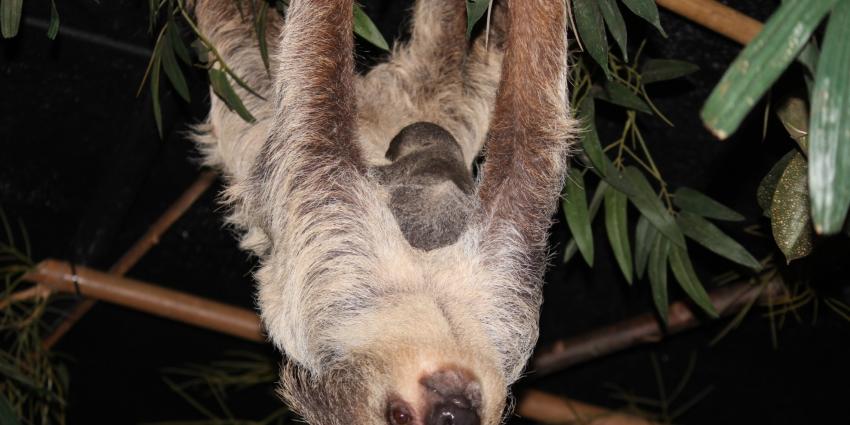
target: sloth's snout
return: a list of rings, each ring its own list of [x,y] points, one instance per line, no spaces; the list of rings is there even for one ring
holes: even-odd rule
[[[479,383],[471,373],[466,371],[452,368],[436,372],[424,378],[421,383],[426,389],[428,394],[426,397],[427,409],[425,425],[480,425],[479,410],[481,406],[481,387]]]

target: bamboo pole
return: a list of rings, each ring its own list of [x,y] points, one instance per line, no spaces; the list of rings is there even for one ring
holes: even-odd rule
[[[744,45],[750,42],[762,29],[762,23],[734,9],[724,5],[714,0],[656,0],[657,4],[675,13]]]
[[[194,203],[211,185],[216,178],[216,174],[211,171],[204,171],[199,176],[184,192],[149,228],[111,268],[110,273],[121,277],[134,266],[150,249],[158,243],[161,237]],[[75,305],[58,327],[45,338],[42,343],[46,349],[50,349],[96,304],[96,300],[88,298],[81,301]]]
[[[122,277],[81,266],[71,267],[70,263],[52,259],[47,259],[38,264],[35,270],[25,275],[24,279],[44,286],[54,291],[73,293],[79,292],[83,296],[116,304],[162,317],[235,336],[252,341],[262,342],[266,340],[261,330],[260,320],[255,312],[144,282]]]
[[[543,376],[565,368],[638,345],[657,342],[670,335],[698,326],[701,322],[686,302],[678,301],[669,305],[667,326],[663,329],[653,313],[647,313],[553,344],[549,349],[542,352],[533,359],[531,368],[535,376]],[[713,305],[721,317],[732,315],[754,301],[778,297],[785,289],[778,277],[766,283],[764,287],[746,282],[741,282],[711,291],[709,296]]]
[[[536,390],[530,390],[523,393],[517,405],[516,412],[518,416],[549,424],[559,424],[572,423],[586,425],[650,425],[655,423],[643,418],[614,411],[579,401],[560,397]]]

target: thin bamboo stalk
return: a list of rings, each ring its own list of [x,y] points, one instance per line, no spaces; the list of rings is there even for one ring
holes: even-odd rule
[[[54,291],[74,293],[79,289],[80,294],[93,299],[101,300],[177,321],[201,327],[253,341],[262,342],[266,340],[261,330],[260,320],[255,312],[144,282],[122,277],[81,266],[75,267],[75,275],[70,263],[52,259],[47,259],[38,264],[35,270],[27,274],[24,278],[29,281],[43,285]]]
[[[194,203],[211,185],[216,177],[216,173],[209,171],[204,171],[199,176],[169,208],[153,223],[142,237],[138,239],[124,255],[111,267],[110,272],[118,276],[122,276],[134,266],[150,249],[158,243],[161,237]],[[47,349],[51,349],[96,303],[96,299],[84,299],[75,305],[56,329],[43,340],[42,344]]]
[[[734,9],[724,5],[714,0],[656,0],[657,4],[690,20],[742,44],[748,44],[761,30],[764,24]]]
[[[560,397],[536,390],[529,390],[522,395],[517,405],[516,413],[522,417],[549,424],[559,424],[572,423],[586,425],[651,425],[653,422],[643,418],[614,411],[575,400]]]
[[[667,327],[663,329],[653,313],[647,313],[607,326],[594,330],[582,335],[555,343],[547,350],[541,352],[533,359],[531,368],[535,376],[543,376],[565,368],[638,345],[657,342],[670,335],[698,326],[701,322],[685,301],[676,301],[669,306]],[[736,283],[709,292],[710,298],[720,316],[728,316],[737,312],[755,300],[765,300],[771,297],[776,298],[785,290],[779,278],[775,278],[763,287],[745,282]]]

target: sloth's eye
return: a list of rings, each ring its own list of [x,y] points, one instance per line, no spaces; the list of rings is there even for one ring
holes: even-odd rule
[[[390,406],[388,414],[389,418],[389,423],[392,425],[405,425],[409,424],[412,420],[412,415],[410,411],[407,407],[400,403],[394,403]]]

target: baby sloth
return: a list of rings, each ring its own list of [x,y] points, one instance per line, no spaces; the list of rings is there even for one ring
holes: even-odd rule
[[[510,0],[493,5],[490,40],[467,40],[465,0],[420,0],[415,6],[410,41],[394,49],[388,61],[359,76],[354,72],[352,0],[291,0],[285,19],[269,11],[266,43],[272,55],[268,72],[261,58],[251,16],[241,14],[237,0],[197,0],[192,4],[200,28],[229,66],[263,97],[236,89],[257,121],[248,124],[213,95],[210,114],[195,136],[208,164],[220,169],[228,182],[224,198],[231,209],[230,222],[242,232],[242,246],[259,257],[257,300],[268,336],[284,354],[280,395],[311,424],[471,425],[500,423],[504,415],[509,385],[519,377],[536,341],[548,228],[563,181],[567,154],[574,128],[566,102],[567,85],[566,12],[563,0]],[[483,147],[486,156],[475,179],[472,164]]]

